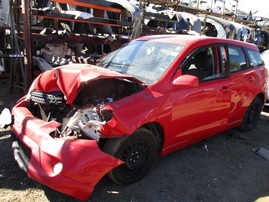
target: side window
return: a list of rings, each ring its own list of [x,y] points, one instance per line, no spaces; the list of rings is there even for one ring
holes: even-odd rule
[[[242,50],[240,47],[229,45],[228,48],[228,52],[230,60],[230,72],[233,72],[238,71],[247,67],[246,59]]]
[[[182,69],[183,74],[187,74],[192,75],[198,77],[200,81],[201,81],[208,77],[212,75],[212,68],[213,64],[212,49],[210,48],[205,48],[197,50],[189,56],[189,59],[188,64]]]
[[[220,61],[219,52],[218,46],[211,46],[213,47],[209,47],[196,50],[188,57],[188,61],[186,65],[182,67],[182,73],[191,75],[196,76],[198,77],[200,81],[205,81],[217,78],[219,78],[225,75],[225,70],[224,70],[226,63],[222,65],[219,65]],[[223,56],[221,60],[224,60],[224,56]]]
[[[259,66],[264,65],[264,63],[261,57],[259,52],[254,50],[246,49],[246,52],[248,56],[250,62],[250,66],[252,67],[256,67]]]

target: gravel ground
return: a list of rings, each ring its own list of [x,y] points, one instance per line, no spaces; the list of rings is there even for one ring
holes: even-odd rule
[[[269,161],[252,151],[253,148],[262,147],[269,150],[269,109],[265,109],[262,113],[258,124],[256,128],[249,132],[243,132],[238,129],[234,129],[218,134],[213,137],[200,142],[158,159],[148,175],[140,181],[134,184],[127,186],[121,186],[112,182],[109,178],[105,177],[101,180],[88,200],[88,202],[113,202],[117,201],[132,202],[139,202],[143,201],[147,202],[170,201],[188,202],[192,201],[207,202],[253,202],[259,198],[269,196]],[[18,166],[13,157],[13,153],[11,147],[12,141],[10,128],[0,129],[0,202],[30,202],[34,201],[41,202],[53,201],[57,202],[61,201],[74,202],[78,200],[55,191],[30,179]],[[12,94],[8,94],[8,81],[0,78],[0,112],[12,102],[21,96],[21,92],[16,88]],[[267,197],[261,201],[269,201]]]

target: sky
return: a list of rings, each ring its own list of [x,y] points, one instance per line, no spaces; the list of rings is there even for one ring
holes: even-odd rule
[[[225,7],[230,10],[232,9],[232,5],[236,5],[236,2],[238,1],[238,10],[245,11],[243,12],[249,13],[250,10],[252,10],[252,13],[258,10],[258,12],[254,15],[258,15],[264,17],[266,16],[269,17],[269,8],[268,3],[269,5],[269,0],[206,0],[209,2],[215,1],[218,6],[223,6],[223,2],[225,2]]]
[[[269,5],[268,7],[269,1],[267,0],[238,0],[238,9],[248,13],[251,9],[253,13],[254,12],[257,10],[259,11],[254,15],[264,16],[268,16],[269,14]],[[229,0],[227,0],[226,4],[227,4]]]

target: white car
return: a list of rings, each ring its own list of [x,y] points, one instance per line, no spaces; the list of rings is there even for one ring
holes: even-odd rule
[[[192,0],[192,2],[191,6],[195,8],[199,8],[198,9],[209,11],[207,10],[212,10],[212,12],[217,13],[219,13],[219,15],[222,11],[220,7],[218,6],[213,2],[211,6],[211,3],[210,3],[205,0],[201,0],[199,1],[199,5],[197,7],[197,2],[198,4],[197,0]]]
[[[265,66],[269,74],[269,50],[266,50],[262,52],[261,55],[262,58],[265,64]],[[265,106],[269,106],[269,90],[268,92],[267,97],[267,102],[266,100]],[[267,84],[268,88],[269,89],[269,79]]]

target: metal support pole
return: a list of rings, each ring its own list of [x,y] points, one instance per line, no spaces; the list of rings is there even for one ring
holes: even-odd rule
[[[33,77],[32,58],[32,52],[31,45],[32,47],[31,32],[31,28],[30,24],[31,14],[30,0],[24,0],[24,11],[25,15],[24,20],[24,24],[25,32],[24,30],[25,36],[24,35],[25,39],[26,57],[27,61],[26,60],[25,69],[25,74],[26,78],[25,83],[25,90],[27,91],[30,86],[32,82]]]

